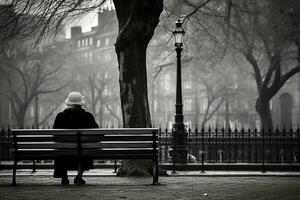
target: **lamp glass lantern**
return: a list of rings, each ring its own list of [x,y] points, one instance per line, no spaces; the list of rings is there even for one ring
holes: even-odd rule
[[[175,39],[175,46],[182,46],[183,42],[183,37],[185,33],[184,29],[182,27],[182,22],[179,18],[175,23],[176,24],[176,28],[173,30],[173,34]]]

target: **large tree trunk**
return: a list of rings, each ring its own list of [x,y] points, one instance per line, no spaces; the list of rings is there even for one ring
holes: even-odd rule
[[[261,123],[262,128],[267,131],[270,129],[272,130],[273,128],[273,124],[271,112],[270,105],[270,100],[269,100],[265,98],[260,98],[258,97],[256,101],[256,109],[259,115]]]
[[[26,112],[27,108],[20,108],[18,113],[14,113],[16,118],[17,126],[19,128],[24,128],[24,125],[26,124],[24,124]]]
[[[121,0],[114,0],[119,26],[119,32],[115,46],[119,65],[119,73],[120,90],[123,124],[124,127],[143,127],[141,128],[151,127],[151,121],[148,101],[147,86],[146,59],[146,52],[148,44],[154,33],[154,31],[159,21],[159,16],[163,9],[163,0],[129,0],[125,1]],[[148,160],[143,160],[141,161],[135,160],[124,162],[123,167],[119,170],[118,175],[128,176],[133,175],[149,175],[149,171],[151,173],[152,162]]]
[[[147,85],[146,60],[146,51],[147,45],[142,41],[132,41],[127,47],[118,53],[118,57],[120,68],[120,85],[121,99],[122,111],[124,123],[124,127],[151,127],[151,122],[148,102]]]

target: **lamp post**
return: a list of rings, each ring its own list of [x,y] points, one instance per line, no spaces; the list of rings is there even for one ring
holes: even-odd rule
[[[181,55],[183,43],[183,36],[185,32],[182,27],[182,22],[179,18],[175,23],[176,24],[176,28],[174,29],[173,33],[175,40],[175,49],[177,56],[177,70],[176,89],[176,93],[175,116],[175,123],[173,127],[174,128],[173,133],[173,145],[171,154],[173,159],[173,162],[180,163],[186,163],[187,161],[187,134],[184,126],[183,119],[183,112],[182,95],[181,72]]]

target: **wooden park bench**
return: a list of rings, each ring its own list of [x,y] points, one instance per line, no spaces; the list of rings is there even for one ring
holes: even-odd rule
[[[120,129],[12,129],[14,160],[12,184],[16,186],[16,173],[18,160],[50,160],[58,158],[69,158],[81,160],[81,157],[93,159],[112,159],[116,160],[141,159],[151,159],[153,162],[153,183],[154,185],[158,184],[158,129],[152,128],[124,128]],[[78,171],[81,167],[81,162],[78,162]]]

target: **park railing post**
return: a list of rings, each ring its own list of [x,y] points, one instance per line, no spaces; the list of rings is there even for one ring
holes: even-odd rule
[[[278,126],[277,126],[275,130],[275,137],[274,144],[276,145],[274,145],[276,157],[275,156],[275,161],[277,164],[280,160],[280,150],[279,145],[280,147],[279,143],[280,145],[280,136]]]
[[[241,145],[242,153],[241,157],[242,155],[241,159],[241,162],[244,163],[244,155],[245,151],[244,140],[245,131],[244,126],[242,126],[241,135],[242,133]]]
[[[77,148],[78,164],[78,180],[81,180],[82,178],[82,173],[81,173],[83,169],[82,162],[82,150],[81,135],[81,131],[77,131]]]
[[[166,161],[170,160],[168,158],[169,152],[168,154],[169,150],[169,143],[173,144],[171,143],[174,141],[169,141],[168,134],[168,130],[166,126],[165,133],[164,145],[165,145],[164,151],[165,157],[165,161]]]
[[[172,141],[173,151],[171,151],[172,153],[172,161],[173,167],[172,174],[176,174],[175,168],[175,164],[176,160],[175,162],[176,147],[175,142],[174,129],[172,129],[172,135],[171,133],[172,137]]]
[[[157,143],[157,131],[153,131],[152,133],[153,147],[153,173],[152,171],[153,175],[153,185],[157,185],[158,183],[158,160]]]
[[[251,141],[251,130],[249,126],[248,131],[248,163],[251,163],[251,159],[252,161],[251,157],[252,151],[251,150],[252,146]]]
[[[228,162],[231,163],[231,129],[229,126],[228,133]]]
[[[239,162],[238,161],[238,131],[236,126],[234,132],[234,138],[235,136],[234,141],[234,155],[235,163]]]
[[[255,158],[254,162],[257,163],[258,163],[258,140],[257,142],[258,138],[258,132],[256,127],[254,130],[254,141],[255,145],[254,143],[255,149]]]
[[[202,127],[201,132],[202,137],[201,140],[202,151],[201,152],[201,167],[202,165],[201,169],[201,173],[202,173],[206,172],[204,170],[204,157],[205,159],[204,150],[204,127]]]
[[[264,129],[263,127],[261,132],[262,136],[262,172],[265,173],[265,134]]]
[[[211,162],[211,148],[212,150],[211,145],[211,128],[209,124],[208,135],[208,144],[206,152],[207,158],[207,163]]]
[[[215,132],[215,161],[217,164],[218,160],[218,129],[216,125]]]
[[[226,149],[225,136],[225,130],[223,126],[221,130],[222,134],[222,138],[221,143],[222,141],[221,146],[222,150],[220,152],[220,163],[223,163],[225,158]],[[223,155],[222,153],[223,150]]]
[[[13,137],[14,153],[14,161],[13,172],[12,185],[15,186],[16,186],[16,172],[17,168],[18,154],[17,149],[18,151],[17,140],[16,134],[17,133],[13,132]]]
[[[159,145],[158,143],[159,147],[158,149],[159,153],[159,157],[158,155],[159,159],[159,162],[163,161],[162,160],[162,133],[161,126],[158,130],[158,135]]]
[[[289,148],[290,146],[290,156],[291,170],[293,167],[293,155],[294,151],[293,138],[293,129],[291,125],[290,132],[290,140],[289,144],[290,142]]]
[[[296,135],[296,139],[297,153],[296,162],[298,162],[299,164],[300,160],[300,132],[299,125],[297,125]]]
[[[286,153],[286,130],[284,125],[283,132],[283,136],[282,140],[283,146],[282,158],[282,162],[285,163],[286,155],[285,157]]]
[[[198,134],[198,130],[197,125],[196,123],[195,134],[195,141],[196,147],[195,145],[196,157],[196,161],[199,161],[199,147]]]

